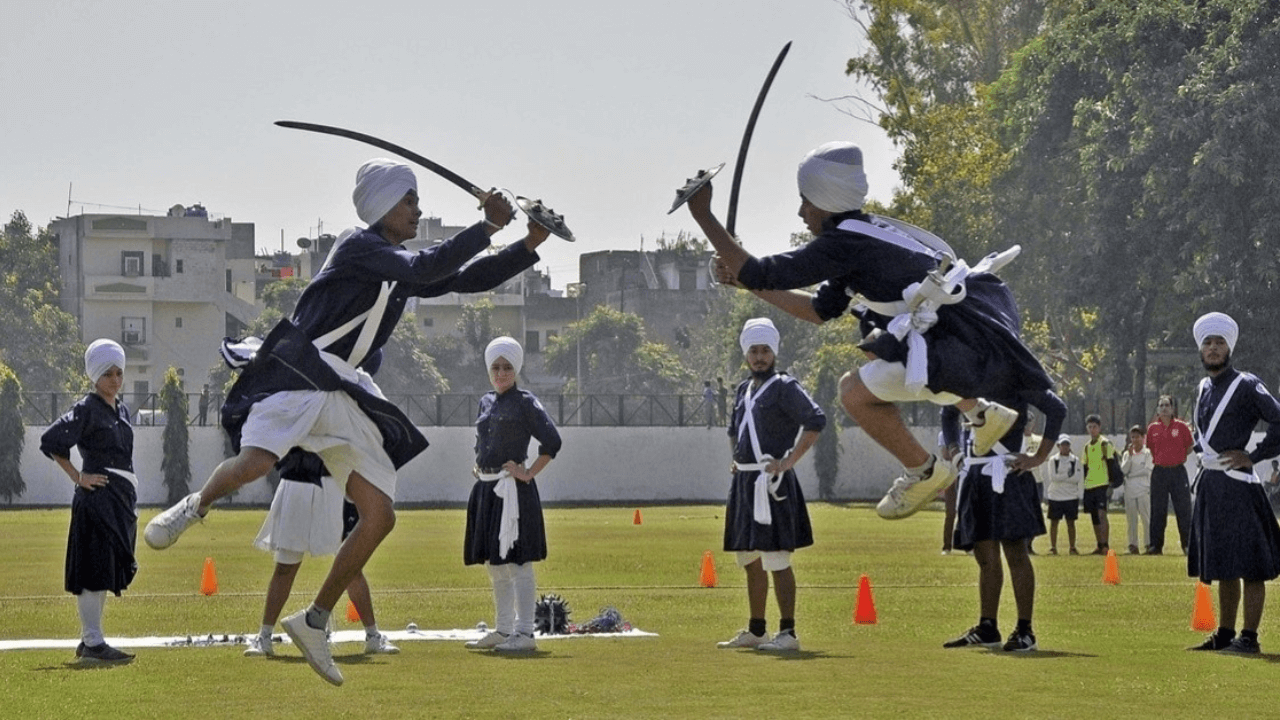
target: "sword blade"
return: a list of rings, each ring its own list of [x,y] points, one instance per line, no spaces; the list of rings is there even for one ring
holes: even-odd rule
[[[348,138],[380,148],[416,163],[454,184],[478,199],[483,200],[487,193],[455,172],[419,154],[395,144],[364,133],[337,127],[305,122],[282,120],[274,123],[282,127],[338,136]]]
[[[760,111],[774,79],[791,46],[792,42],[788,41],[781,50],[768,73],[756,100],[748,121],[739,150],[733,176],[725,227],[730,235],[734,235],[740,186],[747,153]]]

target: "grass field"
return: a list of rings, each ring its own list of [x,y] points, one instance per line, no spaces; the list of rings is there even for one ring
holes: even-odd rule
[[[1182,556],[1120,557],[1121,585],[1104,585],[1101,557],[1037,556],[1038,589],[1035,623],[1041,651],[1019,655],[981,650],[942,650],[941,643],[975,623],[977,613],[976,564],[966,555],[939,556],[941,512],[925,512],[901,522],[880,521],[869,507],[813,504],[816,546],[797,553],[799,654],[790,657],[715,649],[747,622],[743,574],[720,548],[720,506],[645,507],[638,527],[631,508],[549,509],[546,514],[551,558],[537,566],[539,592],[564,595],[580,623],[612,604],[637,628],[660,634],[658,638],[590,638],[543,642],[534,656],[514,658],[464,650],[456,641],[401,642],[401,655],[364,658],[354,643],[335,646],[347,684],[336,689],[317,678],[291,646],[278,659],[244,658],[236,647],[140,649],[133,665],[84,670],[62,649],[0,652],[1,716],[8,718],[135,717],[713,718],[940,717],[1263,717],[1279,715],[1273,689],[1280,653],[1246,658],[1183,651],[1202,637],[1188,627],[1194,592]],[[257,628],[272,560],[249,545],[264,512],[219,510],[165,553],[139,547],[141,571],[128,593],[107,603],[106,634],[123,636],[249,633]],[[383,629],[472,627],[480,620],[492,623],[492,600],[485,571],[461,564],[462,510],[402,510],[397,528],[367,569]],[[7,558],[0,566],[0,639],[77,637],[79,628],[73,598],[61,590],[67,510],[23,510],[0,514]],[[324,558],[304,564],[286,613],[305,605],[328,567]],[[871,579],[879,623],[851,624],[861,574]],[[214,557],[221,591],[210,598],[197,593],[204,557]],[[703,551],[716,550],[719,587],[696,587]],[[1261,628],[1264,651],[1276,646],[1271,609]],[[1016,620],[1007,586],[1000,619],[1003,632]],[[1124,515],[1112,514],[1112,537],[1124,538]],[[776,608],[770,597],[769,623],[776,630]],[[1081,549],[1092,534],[1082,522]]]

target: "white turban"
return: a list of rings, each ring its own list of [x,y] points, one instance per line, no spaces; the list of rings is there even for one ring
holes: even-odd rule
[[[1229,351],[1233,351],[1239,334],[1238,324],[1228,315],[1218,312],[1211,312],[1201,316],[1194,322],[1193,333],[1197,345],[1201,345],[1208,336],[1220,336],[1226,341]]]
[[[91,382],[95,383],[114,366],[124,370],[126,366],[125,352],[121,345],[109,339],[98,339],[90,344],[85,353],[85,371]]]
[[[411,190],[417,191],[416,178],[412,170],[408,165],[384,158],[376,158],[365,163],[357,172],[356,183],[352,196],[359,218],[368,225],[372,226],[384,217]]]
[[[753,318],[746,321],[740,335],[740,343],[743,354],[746,355],[752,345],[768,345],[776,357],[780,346],[780,333],[769,318]]]
[[[499,357],[503,357],[509,361],[518,375],[522,366],[524,353],[521,345],[513,338],[506,336],[500,336],[489,343],[485,350],[485,359],[486,367],[491,367],[494,361]]]
[[[864,204],[868,188],[861,151],[856,145],[846,142],[831,142],[818,147],[809,153],[800,164],[798,171],[798,184],[801,195],[819,209],[834,213],[860,209]]]

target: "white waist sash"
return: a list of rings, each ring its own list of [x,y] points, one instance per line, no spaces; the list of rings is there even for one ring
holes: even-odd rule
[[[132,483],[136,490],[139,485],[139,481],[136,475],[132,472],[114,468],[106,468],[106,471],[111,474],[121,477],[128,480]]]
[[[484,473],[476,469],[476,476],[480,481],[494,483],[493,493],[503,500],[503,507],[500,520],[499,541],[499,557],[504,560],[519,537],[519,520],[520,516],[517,492],[516,480],[506,469],[499,473]]]
[[[769,502],[770,497],[779,502],[787,500],[786,496],[779,496],[777,492],[782,481],[782,475],[768,475],[766,469],[770,461],[775,460],[771,456],[765,455],[762,462],[754,463],[736,463],[738,472],[754,472],[759,473],[754,481],[753,506],[753,516],[755,521],[760,524],[769,525],[772,521],[771,509]]]
[[[1013,456],[1003,455],[986,456],[978,458],[971,457],[966,459],[966,470],[971,467],[981,467],[982,474],[991,478],[991,485],[994,493],[1003,494],[1008,473],[1008,460]]]
[[[1016,245],[1003,252],[990,254],[971,269],[964,260],[947,257],[940,268],[931,272],[920,282],[913,283],[904,288],[901,301],[880,302],[872,301],[857,293],[849,292],[854,302],[882,315],[891,317],[887,330],[908,347],[905,388],[912,393],[920,393],[928,382],[927,342],[924,336],[938,321],[937,312],[942,306],[961,302],[966,296],[965,279],[972,273],[995,272],[1018,256],[1021,248]],[[861,234],[933,257],[939,255],[914,238],[904,238],[902,233],[884,229],[863,221],[850,219],[841,223],[837,229]]]

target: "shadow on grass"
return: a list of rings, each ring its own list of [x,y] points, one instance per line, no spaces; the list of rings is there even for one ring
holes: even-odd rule
[[[69,671],[79,671],[106,670],[122,668],[132,665],[134,661],[125,662],[103,663],[83,663],[73,659],[59,665],[51,665],[32,668],[32,672]]]
[[[832,654],[822,651],[812,651],[801,650],[792,652],[758,652],[755,654],[779,661],[807,661],[823,659],[851,659],[856,656],[852,654]]]
[[[1087,653],[1076,653],[1063,651],[1041,650],[1026,652],[1006,652],[1000,649],[990,649],[988,654],[1012,658],[1020,658],[1033,660],[1038,659],[1069,658],[1096,658],[1100,656]]]

